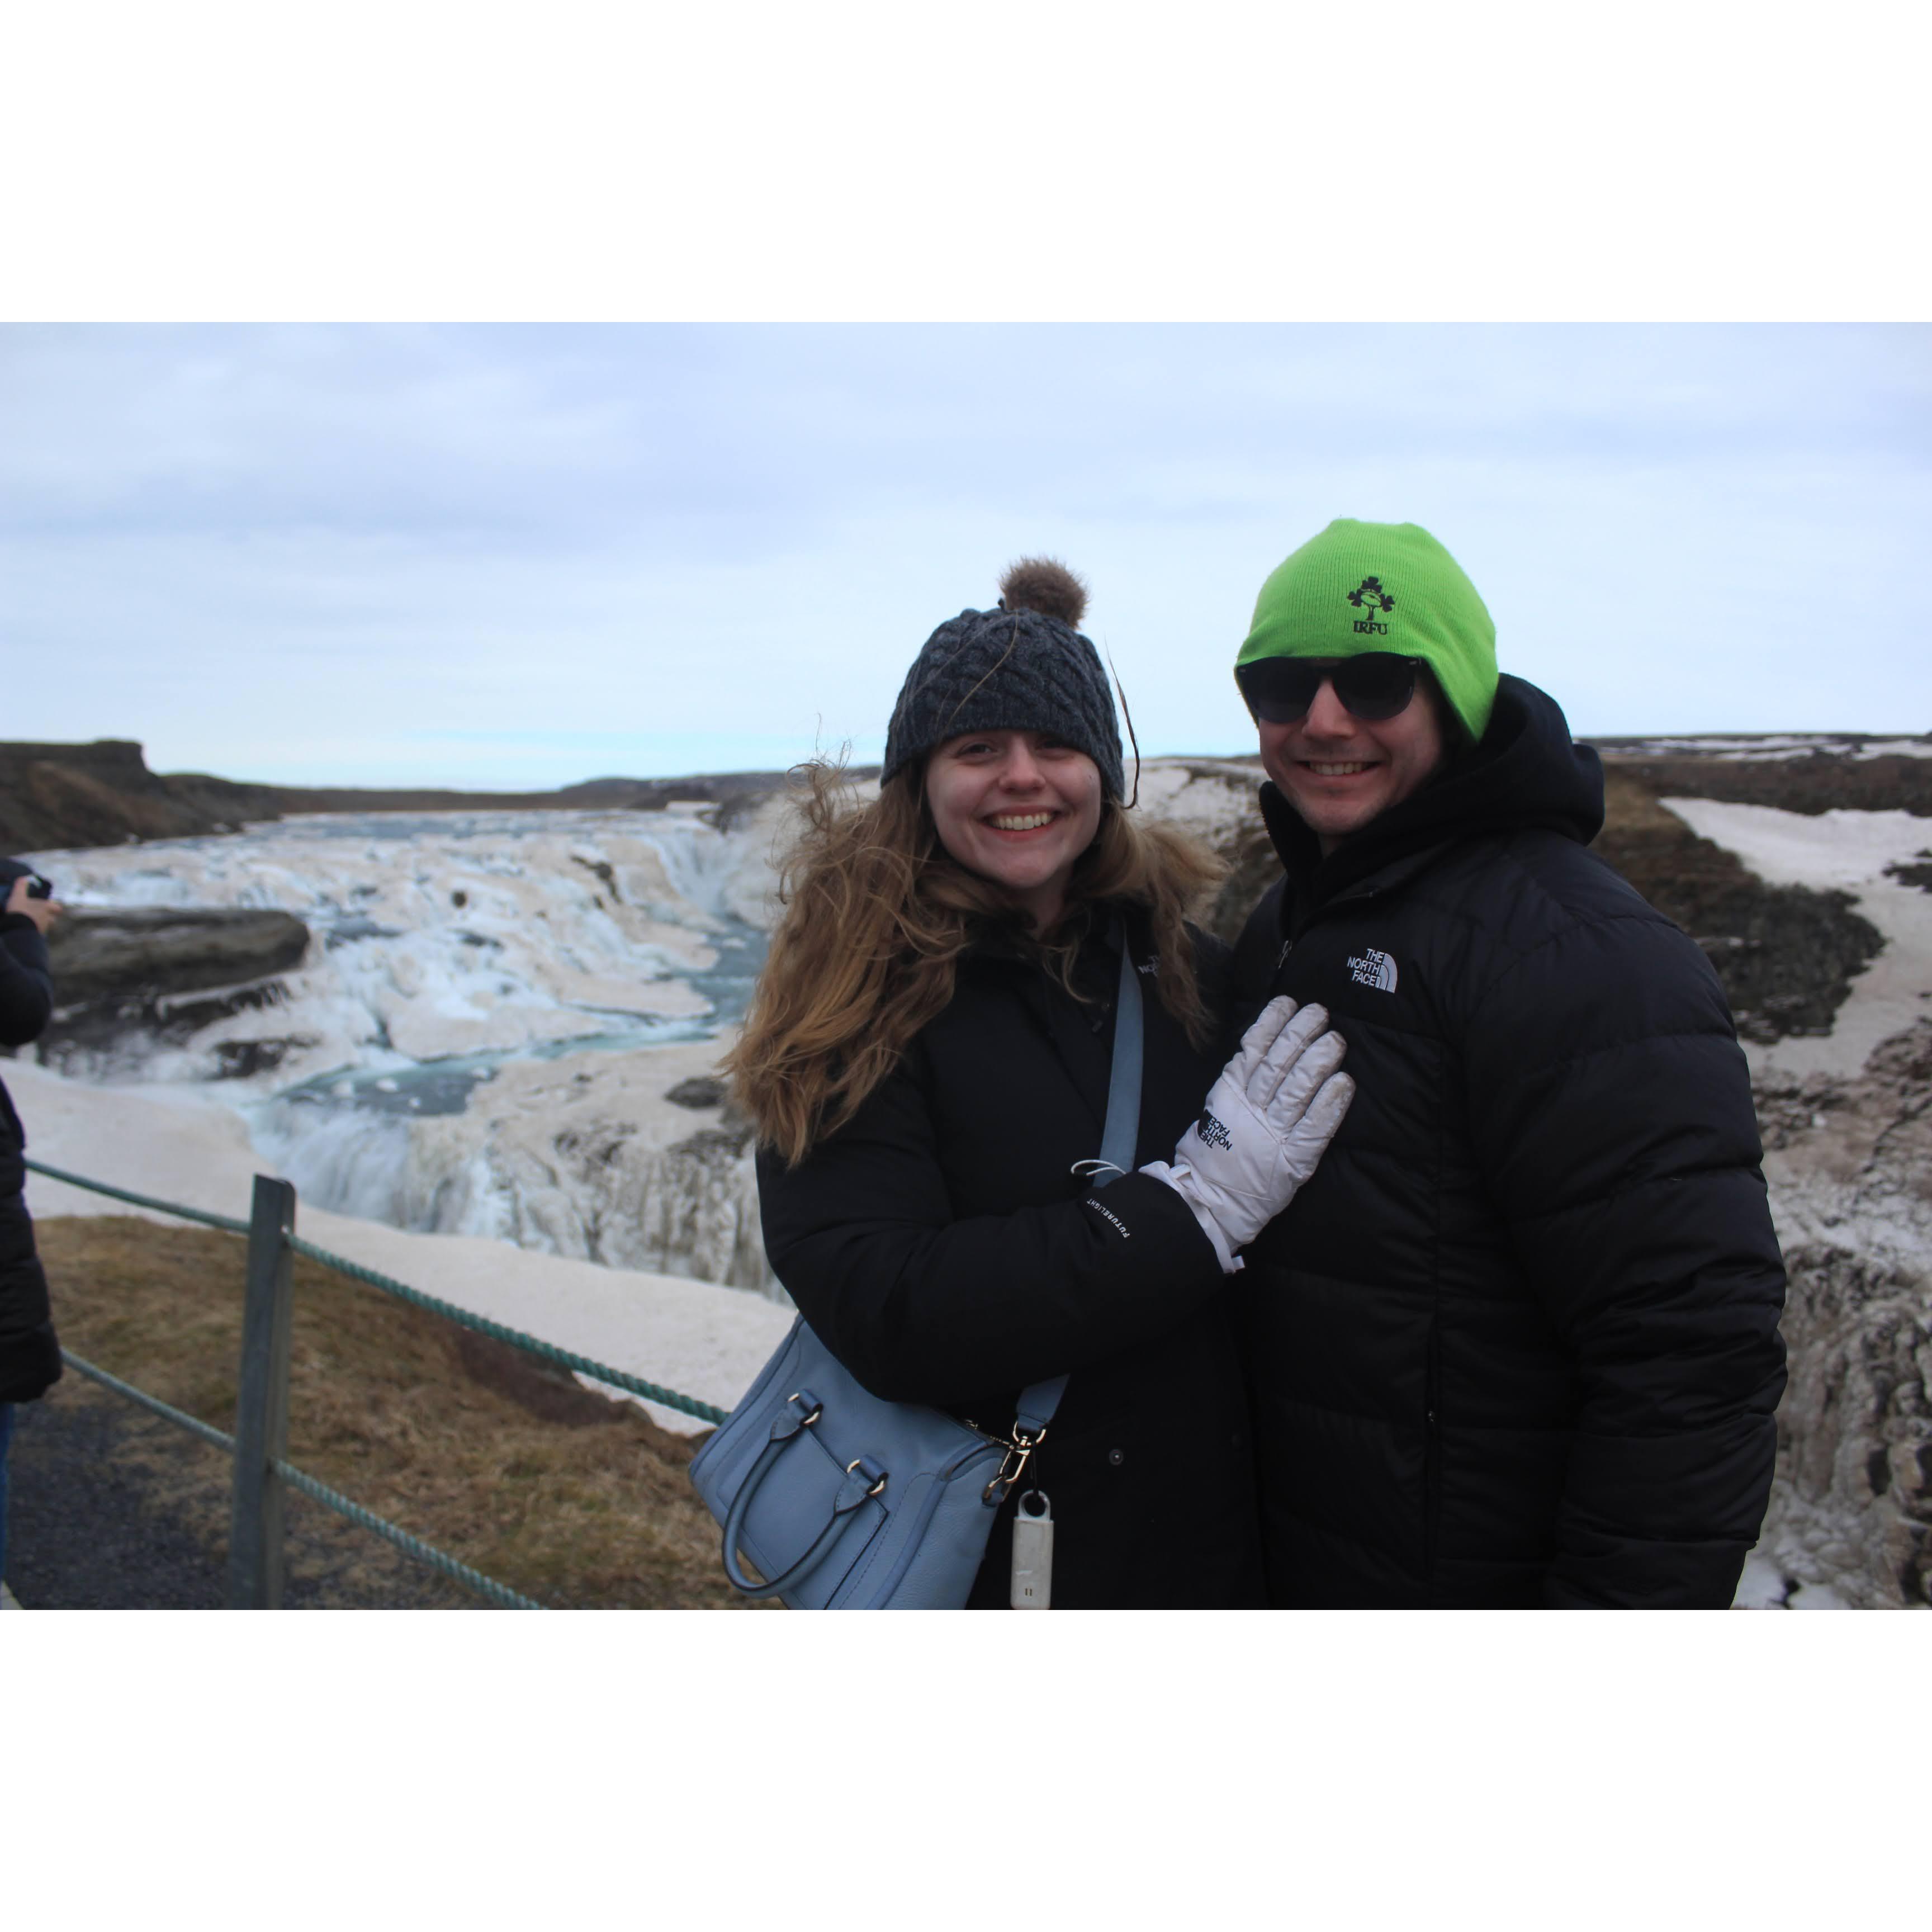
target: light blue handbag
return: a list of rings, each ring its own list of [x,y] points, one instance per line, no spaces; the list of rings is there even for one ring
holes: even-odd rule
[[[1022,1391],[1010,1438],[987,1437],[934,1407],[886,1401],[870,1394],[838,1362],[801,1316],[736,1408],[692,1460],[690,1480],[722,1527],[723,1565],[732,1585],[750,1596],[778,1595],[792,1609],[941,1609],[963,1607],[981,1564],[997,1512],[1054,1414],[1068,1378],[1064,1374]],[[1139,980],[1123,935],[1114,1050],[1097,1186],[1132,1167],[1137,1142],[1144,1040]],[[746,1574],[740,1552],[766,1580]]]

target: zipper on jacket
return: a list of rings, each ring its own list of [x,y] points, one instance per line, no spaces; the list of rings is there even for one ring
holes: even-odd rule
[[[1358,885],[1315,908],[1302,919],[1294,936],[1286,943],[1291,948],[1295,939],[1305,935],[1312,927],[1336,911],[1359,905],[1377,896],[1379,888],[1372,884]]]
[[[1369,902],[1387,891],[1401,887],[1419,872],[1426,869],[1444,852],[1458,842],[1453,838],[1394,862],[1368,878],[1358,882],[1300,916],[1293,935],[1298,938],[1332,911]]]

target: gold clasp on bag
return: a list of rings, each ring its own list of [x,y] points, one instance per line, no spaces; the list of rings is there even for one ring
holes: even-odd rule
[[[1018,1478],[1033,1451],[1044,1438],[1046,1429],[1029,1435],[1016,1423],[1012,1430],[1000,1467],[982,1490],[982,1503],[993,1503],[996,1491],[1000,1501]]]

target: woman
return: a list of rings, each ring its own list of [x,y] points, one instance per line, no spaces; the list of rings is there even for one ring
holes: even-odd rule
[[[824,1344],[875,1394],[943,1407],[991,1435],[1006,1432],[1022,1388],[1064,1372],[1071,1377],[1042,1446],[1001,1509],[968,1606],[1007,1605],[1012,1514],[1023,1490],[1046,1495],[1057,1529],[1051,1598],[1055,1606],[1229,1606],[1262,1601],[1244,1401],[1224,1288],[1236,1249],[1281,1208],[1334,1132],[1351,1093],[1320,1009],[1271,1006],[1214,1093],[1225,951],[1185,922],[1185,908],[1214,880],[1216,862],[1176,832],[1128,818],[1113,702],[1094,646],[1077,632],[1084,592],[1060,566],[1031,560],[1008,572],[998,611],[965,611],[934,632],[909,672],[892,717],[876,802],[842,809],[831,770],[814,766],[806,832],[787,867],[787,908],[729,1071],[757,1131],[764,1238],[774,1270]],[[1137,1171],[1097,1190],[1091,1173],[1106,1107],[1122,938],[1148,988]]]

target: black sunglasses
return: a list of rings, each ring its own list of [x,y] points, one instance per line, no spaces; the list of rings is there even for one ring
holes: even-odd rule
[[[1324,664],[1304,658],[1277,656],[1260,659],[1239,668],[1237,682],[1253,718],[1277,724],[1298,722],[1306,716],[1323,682],[1330,682],[1340,702],[1352,716],[1367,722],[1382,722],[1400,714],[1410,703],[1415,688],[1418,660],[1392,652],[1372,651]]]

